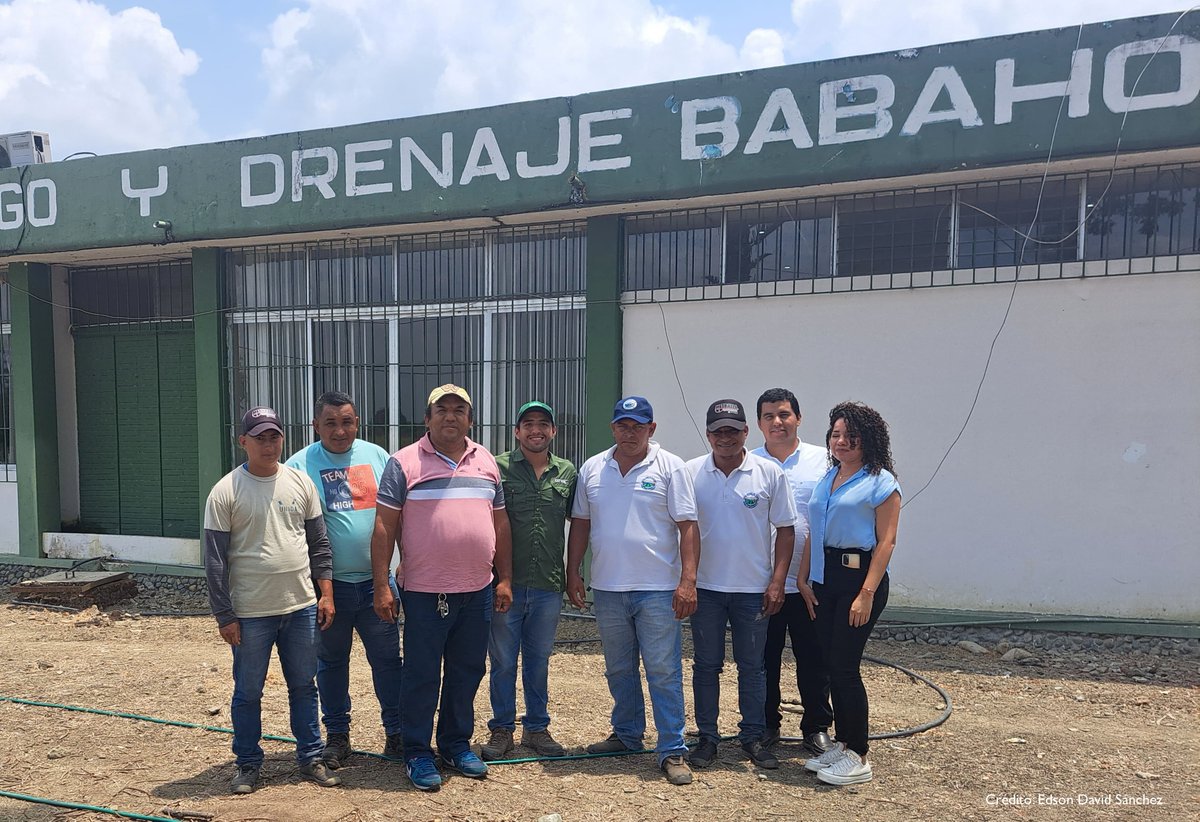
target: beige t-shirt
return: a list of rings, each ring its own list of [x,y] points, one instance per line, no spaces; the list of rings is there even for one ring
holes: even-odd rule
[[[322,515],[318,491],[307,474],[281,464],[275,477],[256,477],[240,465],[214,486],[207,500],[204,519],[204,529],[230,533],[229,566],[230,594],[234,611],[238,617],[260,617],[287,614],[315,604],[316,598],[311,580],[305,521]]]

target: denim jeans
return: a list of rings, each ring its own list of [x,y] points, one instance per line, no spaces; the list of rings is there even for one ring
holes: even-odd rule
[[[385,733],[389,736],[400,732],[399,704],[402,670],[398,625],[380,620],[373,610],[373,580],[354,583],[332,580],[336,615],[331,626],[318,634],[318,665],[316,678],[325,728],[328,733],[349,733],[352,707],[349,691],[350,656],[354,633],[358,633],[370,666],[375,693],[380,706],[380,717]],[[399,595],[392,581],[393,593]]]
[[[697,609],[690,620],[694,648],[693,687],[696,719],[700,736],[717,742],[720,737],[717,724],[720,696],[720,676],[725,660],[726,622],[731,628],[734,659],[737,669],[740,742],[745,743],[761,740],[764,732],[765,677],[764,657],[768,620],[763,610],[763,593],[720,592],[699,588]]]
[[[518,659],[520,654],[525,708],[522,724],[526,731],[544,731],[551,721],[548,712],[548,662],[553,650],[556,632],[562,607],[562,593],[518,585],[513,585],[513,603],[507,613],[493,613],[488,651],[491,666],[489,683],[492,717],[488,724],[489,729],[504,728],[514,731],[516,715],[516,683]]]
[[[765,721],[767,727],[776,730],[781,728],[783,716],[780,710],[782,661],[786,640],[790,636],[793,655],[796,663],[796,682],[803,709],[799,730],[803,736],[828,730],[833,721],[829,682],[814,620],[809,616],[805,602],[799,593],[789,593],[781,610],[770,618],[765,655],[766,687]]]
[[[303,763],[319,756],[323,748],[318,719],[318,698],[314,679],[317,666],[317,607],[313,605],[286,615],[240,619],[241,643],[232,647],[234,688],[231,703],[231,715],[234,733],[232,747],[238,766],[261,766],[264,756],[260,743],[262,733],[261,700],[273,646],[277,647],[281,667],[288,690],[291,731],[296,740],[296,760]]]
[[[889,592],[889,577],[885,572],[874,595],[871,614],[866,624],[856,628],[849,626],[849,610],[865,579],[867,568],[849,569],[836,564],[833,568],[827,555],[824,583],[812,585],[819,604],[816,610],[818,631],[829,675],[837,740],[864,757],[868,751],[869,704],[867,694],[861,676],[861,662],[866,643],[876,622],[887,603]]]
[[[437,612],[438,594],[400,590],[404,613],[404,643],[405,663],[401,686],[401,729],[405,761],[432,755],[431,741],[435,709],[437,714],[436,740],[439,754],[448,759],[469,750],[474,727],[474,699],[486,669],[486,659],[493,605],[493,592],[490,584],[479,591],[445,595],[448,612],[444,617]]]
[[[684,732],[685,719],[682,680],[682,630],[672,608],[673,591],[641,591],[613,592],[593,589],[594,607],[605,659],[607,680],[614,702],[611,719],[614,732],[625,745],[632,748],[641,748],[646,725],[645,708],[639,669],[639,656],[644,666],[658,738],[656,748],[659,764],[668,756],[685,753]]]

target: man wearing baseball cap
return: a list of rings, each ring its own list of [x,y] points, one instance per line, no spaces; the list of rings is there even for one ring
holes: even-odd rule
[[[744,449],[749,429],[742,403],[722,398],[708,407],[706,425],[711,454],[688,461],[686,468],[694,483],[702,552],[697,577],[698,605],[690,621],[694,650],[693,681],[694,706],[700,741],[689,757],[695,767],[706,767],[717,758],[720,675],[725,661],[726,623],[730,629],[738,679],[739,741],[746,756],[759,768],[778,769],[778,760],[763,746],[765,694],[764,655],[769,617],[784,604],[784,587],[794,539],[795,507],[790,489],[781,467]]]
[[[682,620],[695,612],[697,564],[700,550],[692,483],[682,460],[651,439],[656,428],[651,404],[643,397],[631,396],[616,402],[611,425],[615,447],[588,459],[580,469],[568,542],[567,591],[574,606],[584,608],[585,590],[580,568],[590,540],[592,552],[591,578],[596,618],[605,657],[607,682],[614,701],[611,717],[613,731],[607,739],[587,747],[590,754],[642,749],[646,721],[638,657],[645,667],[658,739],[656,749],[658,764],[670,783],[680,785],[692,782],[684,741],[685,720],[682,681]]]
[[[396,621],[398,604],[387,581],[394,547],[403,542],[403,558],[397,580],[405,616],[403,634],[405,662],[401,686],[401,732],[406,771],[415,788],[436,792],[443,783],[431,744],[437,712],[436,752],[445,766],[469,778],[485,778],[489,767],[469,748],[474,727],[474,699],[485,670],[492,611],[507,612],[512,602],[511,538],[500,474],[495,458],[467,435],[474,418],[470,395],[460,386],[446,383],[430,392],[425,416],[426,436],[393,454],[385,467],[376,498],[376,517],[371,547],[375,612],[386,621]]]
[[[490,738],[480,751],[484,760],[501,759],[514,748],[517,666],[520,655],[525,710],[520,743],[542,757],[564,756],[566,750],[549,734],[548,669],[562,606],[565,577],[564,556],[566,524],[576,490],[576,469],[572,463],[552,453],[551,446],[557,432],[554,411],[548,404],[534,400],[518,408],[514,437],[519,447],[497,457],[512,534],[513,604],[507,612],[493,615],[489,645],[491,718],[488,723]]]
[[[301,777],[324,787],[341,784],[340,777],[329,773],[321,758],[323,748],[318,719],[317,672],[317,631],[329,628],[335,615],[332,587],[332,556],[317,490],[305,473],[279,463],[284,441],[282,426],[274,409],[259,405],[243,414],[239,442],[248,460],[221,479],[208,496],[204,517],[205,563],[211,608],[222,638],[232,647],[234,688],[230,707],[237,770],[230,784],[233,793],[250,793],[257,787],[264,755],[261,745],[261,700],[272,649],[277,646],[280,664],[288,689],[292,733],[296,740],[296,757]],[[314,580],[320,595],[314,595]]]

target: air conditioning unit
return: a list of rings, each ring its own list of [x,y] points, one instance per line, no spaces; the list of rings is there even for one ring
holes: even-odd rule
[[[48,134],[37,132],[21,132],[12,134],[0,135],[0,169],[42,163],[47,163],[51,161],[50,143]]]

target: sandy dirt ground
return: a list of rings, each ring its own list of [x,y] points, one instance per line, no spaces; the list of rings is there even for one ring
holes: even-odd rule
[[[365,822],[369,820],[535,820],[557,812],[565,822],[580,820],[828,820],[1200,819],[1200,675],[1195,657],[1154,658],[1158,681],[1136,682],[1118,673],[1098,678],[1072,672],[1083,660],[1023,666],[963,649],[872,641],[867,653],[900,663],[943,685],[954,701],[953,716],[941,727],[915,736],[872,743],[874,781],[850,788],[827,787],[803,769],[803,756],[794,745],[780,745],[781,769],[766,772],[750,766],[734,742],[722,743],[720,759],[684,787],[669,786],[648,755],[496,765],[483,782],[450,776],[440,793],[421,794],[409,785],[399,764],[360,754],[342,771],[344,787],[325,789],[299,780],[289,744],[266,741],[265,785],[249,797],[228,795],[232,761],[226,734],[0,701],[0,789],[151,815],[185,811],[207,814],[218,822]],[[0,696],[85,706],[203,724],[229,725],[230,659],[210,619],[60,613],[1,605]],[[598,644],[564,645],[551,661],[552,731],[575,751],[607,735],[610,701]],[[943,706],[936,692],[892,668],[867,665],[873,733],[914,726],[937,717]],[[360,751],[381,751],[383,740],[365,661],[357,647],[351,687],[356,707],[352,741]],[[111,820],[118,817],[0,798],[0,821]],[[264,701],[264,731],[287,736],[286,694],[279,668],[273,662]],[[722,732],[736,732],[736,682],[729,665],[722,681]],[[476,741],[485,737],[488,711],[486,683],[477,697]],[[592,623],[564,619],[562,638],[594,636]],[[691,708],[690,660],[685,660],[685,692]]]

